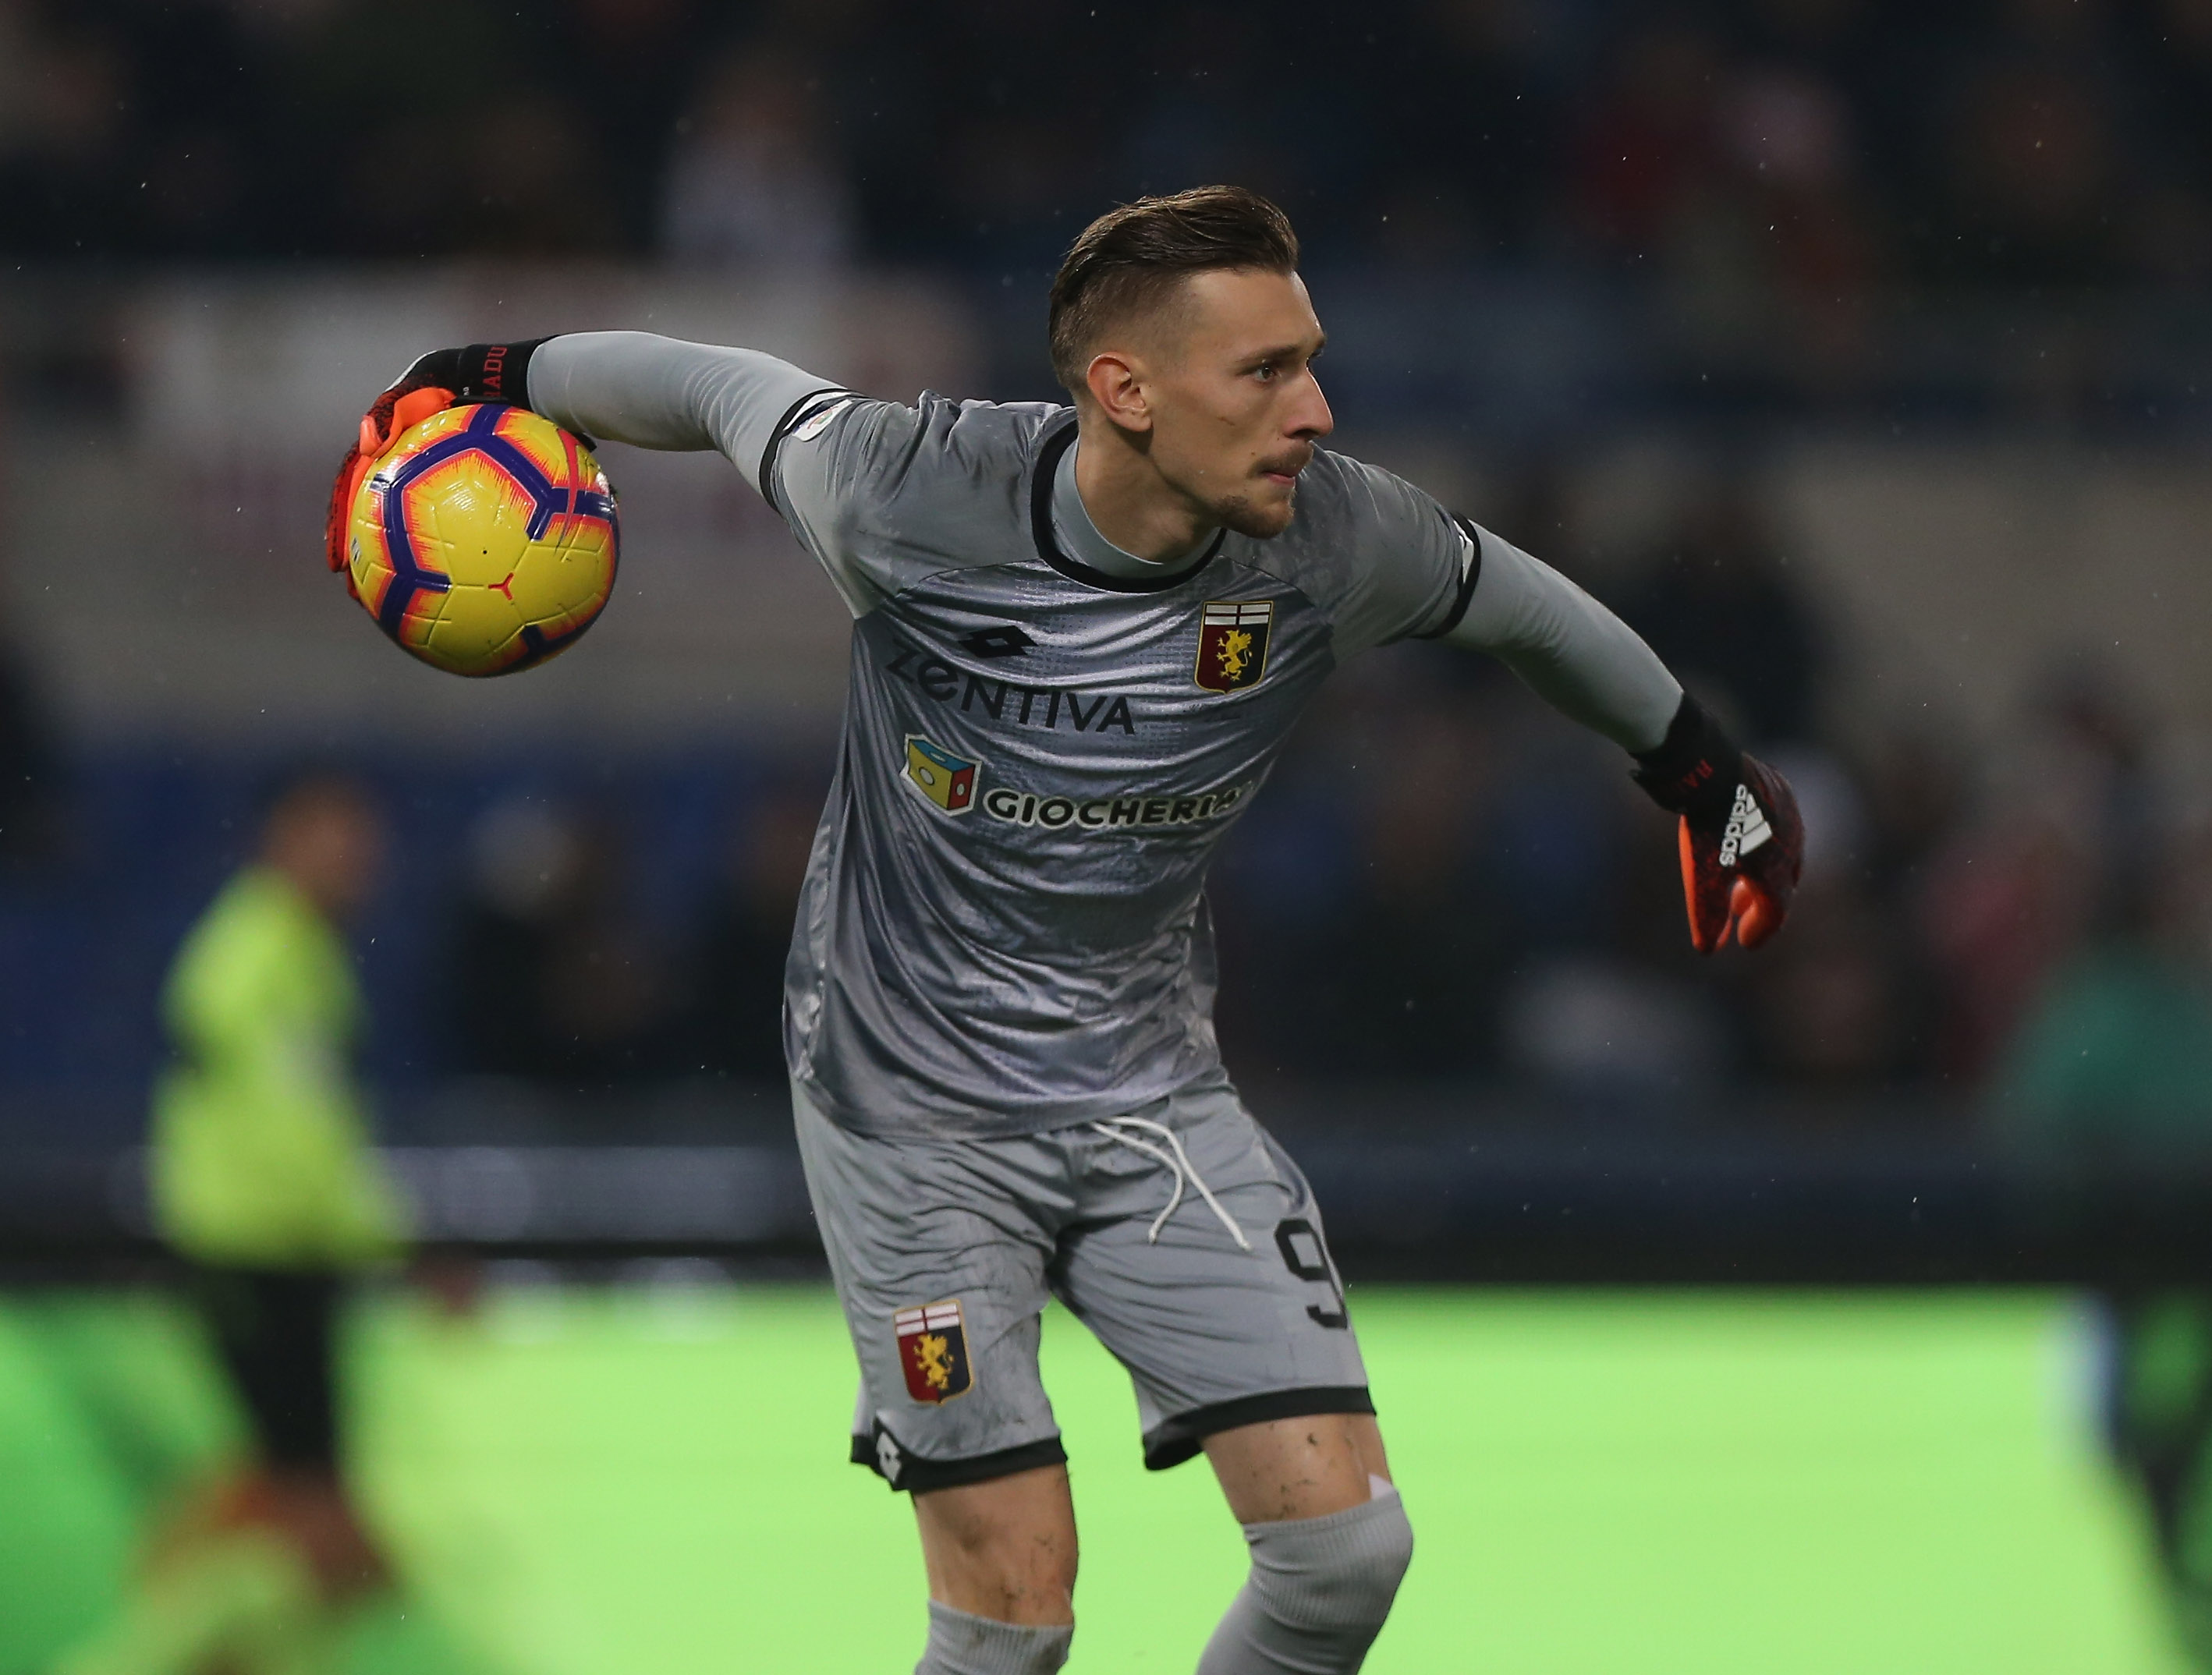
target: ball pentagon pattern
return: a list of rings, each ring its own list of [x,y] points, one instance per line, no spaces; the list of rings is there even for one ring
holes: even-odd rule
[[[440,669],[471,677],[509,673],[542,663],[572,645],[603,610],[613,586],[618,561],[618,519],[615,494],[591,452],[574,437],[527,409],[489,403],[449,408],[409,429],[364,481],[351,509],[349,556],[353,592],[381,629],[407,652]]]

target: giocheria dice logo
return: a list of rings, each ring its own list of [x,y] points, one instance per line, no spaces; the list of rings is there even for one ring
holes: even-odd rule
[[[959,815],[974,806],[981,764],[979,761],[961,757],[919,735],[909,735],[905,737],[906,750],[905,776],[930,801],[946,814]]]

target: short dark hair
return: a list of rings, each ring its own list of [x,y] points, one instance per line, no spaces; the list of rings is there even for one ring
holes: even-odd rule
[[[1289,274],[1298,264],[1298,242],[1286,215],[1270,200],[1243,187],[1211,185],[1164,196],[1141,197],[1099,216],[1076,239],[1058,271],[1049,297],[1048,339],[1054,374],[1072,393],[1083,389],[1091,351],[1105,327],[1161,299],[1185,277],[1205,271],[1246,270]]]

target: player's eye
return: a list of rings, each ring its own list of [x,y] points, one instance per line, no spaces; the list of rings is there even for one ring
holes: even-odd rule
[[[1272,381],[1278,376],[1279,369],[1278,363],[1273,361],[1266,361],[1260,363],[1255,369],[1255,375],[1263,381]]]

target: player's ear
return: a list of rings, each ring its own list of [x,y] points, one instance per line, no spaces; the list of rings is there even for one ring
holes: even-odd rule
[[[1124,429],[1141,432],[1151,429],[1150,407],[1141,379],[1133,359],[1119,351],[1104,351],[1092,357],[1086,372],[1086,385],[1092,398],[1112,422]]]

